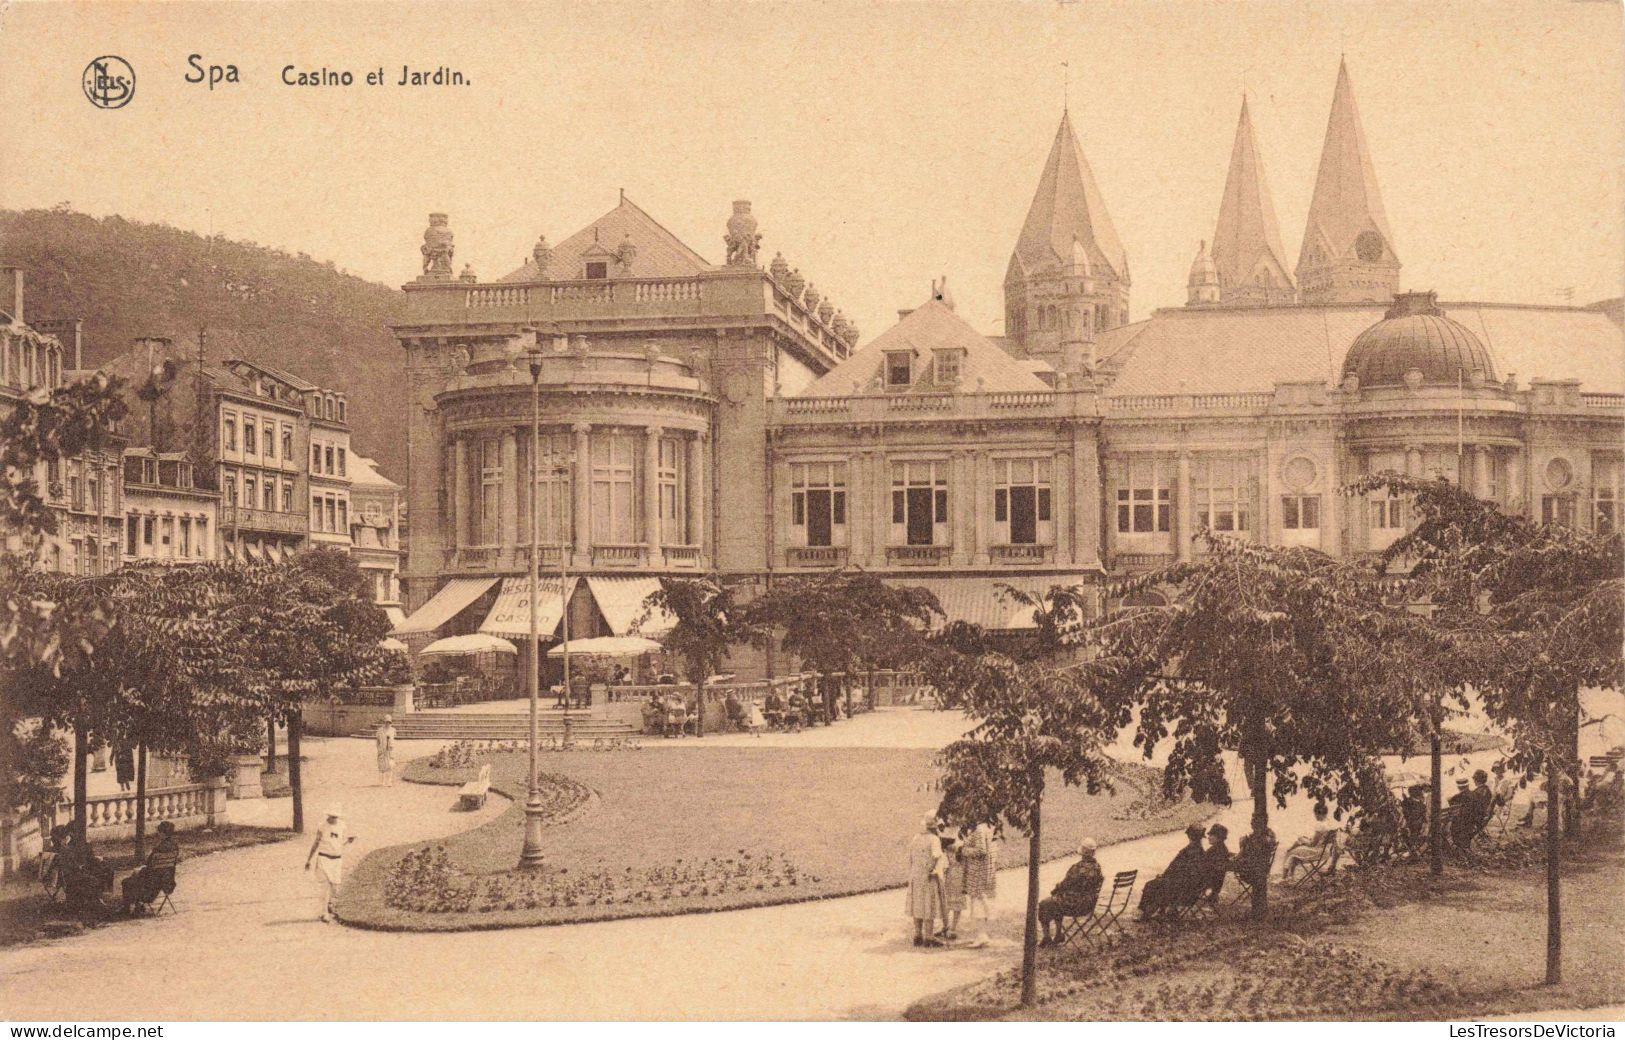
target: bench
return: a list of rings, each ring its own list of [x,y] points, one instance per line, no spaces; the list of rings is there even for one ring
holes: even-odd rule
[[[477,778],[462,785],[459,790],[459,803],[462,808],[469,810],[479,809],[484,806],[490,786],[491,767],[489,763],[481,764]]]

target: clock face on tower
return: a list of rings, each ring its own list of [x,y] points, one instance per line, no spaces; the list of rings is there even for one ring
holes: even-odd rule
[[[1374,263],[1379,261],[1383,258],[1384,250],[1384,240],[1377,231],[1367,230],[1360,233],[1355,242],[1355,250],[1358,257],[1363,262]]]

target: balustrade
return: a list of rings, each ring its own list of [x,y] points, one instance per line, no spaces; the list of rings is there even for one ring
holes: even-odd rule
[[[787,549],[787,558],[790,566],[825,567],[840,567],[846,563],[848,555],[847,547],[821,546],[792,546]]]
[[[695,567],[699,566],[701,557],[700,546],[674,546],[668,545],[663,547],[664,558],[667,564],[672,566]]]
[[[952,546],[940,545],[929,546],[888,546],[886,552],[888,563],[906,566],[944,566],[951,557]]]
[[[157,823],[166,820],[176,823],[179,828],[211,826],[224,820],[226,787],[223,780],[150,790],[146,794],[146,825],[150,833]],[[131,791],[89,797],[86,802],[86,830],[104,832],[94,836],[104,839],[133,834],[136,818],[137,796]],[[73,819],[74,804],[65,800],[57,807],[57,820]]]
[[[990,550],[991,560],[996,563],[1041,564],[1049,561],[1053,552],[1053,546],[1031,544],[1013,544],[1009,545],[993,545]]]
[[[592,548],[592,561],[595,566],[620,567],[634,567],[643,565],[646,558],[646,546],[626,544],[594,544]]]

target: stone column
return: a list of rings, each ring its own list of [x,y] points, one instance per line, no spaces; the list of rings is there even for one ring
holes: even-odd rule
[[[886,455],[880,451],[870,455],[870,469],[873,476],[873,489],[874,515],[872,519],[874,538],[870,554],[876,566],[885,566],[891,516],[890,479],[890,466]]]
[[[1178,457],[1175,496],[1176,519],[1174,525],[1176,557],[1179,561],[1189,561],[1193,551],[1192,537],[1194,533],[1193,526],[1191,459],[1188,452],[1181,452]],[[1157,503],[1153,500],[1154,510]]]
[[[500,519],[499,529],[500,543],[504,550],[513,551],[518,545],[517,521],[518,517],[517,492],[521,481],[518,466],[516,436],[513,427],[502,430],[500,446],[501,481],[499,497]]]
[[[1420,477],[1422,473],[1422,453],[1419,448],[1412,446],[1407,446],[1405,450],[1405,471],[1407,476]]]
[[[1076,502],[1071,470],[1072,458],[1070,453],[1064,451],[1056,454],[1052,463],[1051,517],[1054,536],[1053,558],[1056,564],[1074,559],[1074,546],[1076,515]]]
[[[1073,491],[1076,513],[1073,558],[1074,563],[1092,563],[1104,552],[1100,528],[1102,499],[1106,495],[1099,456],[1098,431],[1094,426],[1080,429],[1074,437],[1073,480]],[[1114,511],[1115,503],[1107,496],[1106,505]],[[1100,562],[1103,567],[1106,561],[1100,558]]]
[[[703,433],[697,433],[686,442],[686,485],[687,545],[704,546],[704,518],[705,514]]]
[[[857,563],[863,560],[869,538],[865,525],[868,520],[868,511],[864,503],[871,501],[868,491],[869,460],[867,454],[853,453],[848,468],[847,523],[848,538],[847,557],[849,562]]]
[[[1528,498],[1525,483],[1525,449],[1520,445],[1508,454],[1506,469],[1506,487],[1504,498],[1508,512],[1520,515],[1528,515]]]
[[[958,567],[968,564],[979,547],[974,543],[974,517],[975,503],[985,491],[975,482],[973,473],[974,459],[967,450],[956,450],[951,453],[950,474],[950,537],[952,541],[952,563]]]
[[[592,543],[591,524],[591,463],[589,434],[592,426],[587,423],[577,423],[572,426],[573,440],[571,486],[573,498],[573,550],[578,562],[589,558]]]
[[[454,456],[451,478],[453,485],[452,506],[453,510],[451,547],[461,549],[469,544],[469,477],[468,438],[461,433],[453,434]]]
[[[993,482],[992,463],[989,453],[985,449],[976,451],[974,458],[975,486],[987,493],[974,495],[975,561],[979,563],[991,563],[992,529],[991,490]]]
[[[1490,447],[1486,445],[1480,445],[1471,450],[1474,467],[1473,478],[1474,495],[1482,499],[1489,499],[1491,494],[1492,455]]]
[[[1347,553],[1343,536],[1344,496],[1338,491],[1344,481],[1341,476],[1341,452],[1335,440],[1328,455],[1328,464],[1326,476],[1322,481],[1322,514],[1321,549],[1331,555],[1341,557]],[[1358,515],[1358,504],[1351,503],[1351,513]]]
[[[662,533],[660,529],[659,502],[659,483],[658,476],[660,439],[664,431],[660,426],[645,427],[644,461],[642,486],[644,538],[647,548],[648,564],[657,566],[662,560]]]

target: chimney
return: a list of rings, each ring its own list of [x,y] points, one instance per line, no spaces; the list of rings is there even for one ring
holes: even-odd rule
[[[18,267],[6,266],[0,268],[0,311],[8,315],[13,322],[20,324],[25,323],[24,304],[24,269]]]
[[[55,337],[63,345],[67,359],[64,366],[76,370],[82,369],[82,319],[77,318],[36,320],[32,327],[38,332]]]

